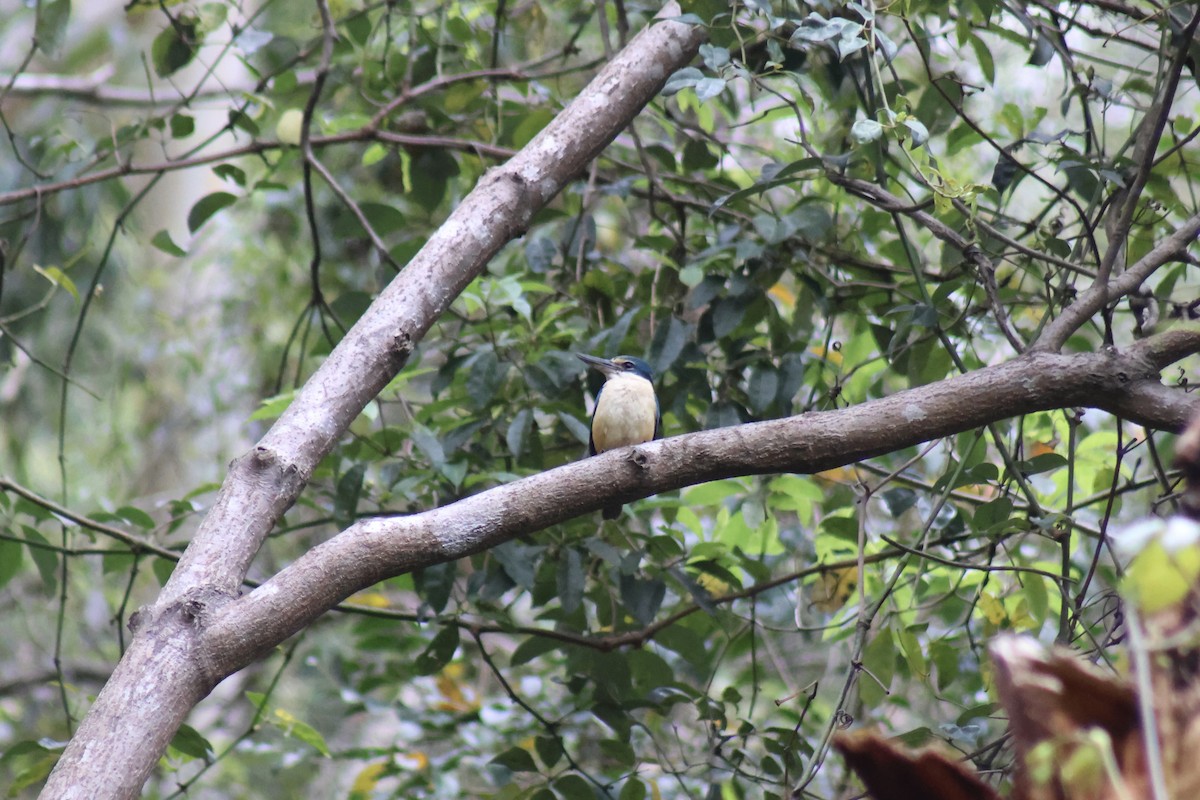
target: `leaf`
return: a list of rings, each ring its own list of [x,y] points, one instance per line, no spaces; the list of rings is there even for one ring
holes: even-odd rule
[[[151,49],[151,59],[157,76],[161,78],[167,77],[190,63],[195,56],[201,42],[197,38],[198,29],[196,17],[189,14],[179,14],[172,19],[170,24],[154,38]]]
[[[333,515],[335,523],[341,528],[346,528],[356,519],[359,500],[362,493],[366,464],[362,463],[357,463],[344,473],[338,480],[333,504]]]
[[[530,662],[544,654],[558,649],[563,646],[562,642],[548,637],[538,636],[530,636],[515,648],[510,658],[510,666],[519,666]]]
[[[309,745],[326,757],[330,757],[330,752],[324,739],[316,729],[296,717],[285,709],[277,708],[274,712],[272,721],[284,731],[288,736],[293,737]]]
[[[558,563],[557,580],[557,591],[560,603],[564,612],[568,614],[574,613],[579,607],[582,601],[586,578],[580,553],[575,548],[568,548],[562,552]]]
[[[1068,463],[1067,459],[1060,454],[1051,452],[1041,454],[1020,463],[1020,467],[1023,474],[1028,475],[1033,475],[1066,467]]]
[[[646,626],[650,625],[654,620],[665,596],[666,587],[664,582],[660,579],[644,579],[622,574],[620,581],[620,586],[622,601],[626,608],[641,625]]]
[[[8,583],[21,569],[23,558],[23,548],[20,542],[9,539],[1,539],[0,544],[0,588]]]
[[[559,760],[563,754],[563,747],[561,738],[557,736],[540,736],[535,738],[534,743],[535,749],[539,757],[547,768],[552,768]]]
[[[908,128],[913,146],[918,147],[926,143],[929,138],[929,133],[925,125],[915,118],[909,118],[904,121],[904,125]]]
[[[883,134],[883,126],[878,122],[871,119],[863,118],[856,121],[852,127],[850,133],[851,138],[858,144],[866,144],[878,140]]]
[[[718,78],[704,78],[696,83],[694,88],[698,98],[703,102],[714,98],[721,94],[725,87],[726,83],[724,79]]]
[[[284,111],[280,116],[276,125],[276,136],[283,145],[299,146],[302,140],[303,120],[303,111],[298,108],[291,108]]]
[[[231,193],[220,191],[205,196],[194,204],[188,214],[188,225],[190,233],[195,233],[212,215],[236,202],[238,198]]]
[[[593,789],[591,784],[578,774],[570,773],[554,780],[553,786],[556,793],[565,800],[594,800],[597,796]]]
[[[208,761],[214,757],[214,750],[208,740],[192,727],[186,724],[182,724],[170,742],[170,747],[182,754],[192,758]]]
[[[171,116],[170,121],[170,126],[171,136],[176,139],[181,139],[191,136],[195,130],[195,121],[193,117],[186,114],[179,113]]]
[[[748,402],[751,410],[757,415],[761,415],[767,411],[775,401],[779,380],[778,372],[770,365],[754,367],[750,372],[747,388]]]
[[[531,754],[526,750],[520,747],[512,747],[492,759],[489,763],[500,765],[513,772],[538,772],[537,767]]]
[[[67,290],[77,302],[79,299],[79,294],[76,286],[72,280],[59,268],[55,266],[47,267],[42,267],[34,265],[34,270],[55,285]]]
[[[181,257],[186,255],[186,251],[179,247],[172,239],[168,231],[164,229],[157,232],[151,240],[151,245],[163,252],[174,257]]]
[[[523,408],[515,414],[509,424],[505,439],[507,447],[514,458],[519,458],[524,451],[525,441],[532,429],[533,413],[529,408]]]
[[[1027,63],[1038,68],[1044,66],[1055,56],[1055,49],[1053,44],[1048,37],[1039,31],[1035,39],[1034,46]]]
[[[445,608],[450,596],[457,573],[455,562],[451,561],[426,567],[415,572],[414,577],[415,588],[421,598],[434,614],[440,614]]]
[[[458,627],[451,625],[447,625],[438,633],[423,652],[416,657],[413,665],[418,675],[431,675],[443,669],[453,658],[458,647],[460,638]]]
[[[662,376],[673,367],[686,346],[694,330],[691,326],[675,316],[671,316],[665,323],[658,326],[651,344],[648,359],[656,376]]]
[[[535,561],[532,556],[538,548],[521,545],[520,543],[510,541],[492,549],[492,553],[503,568],[505,573],[517,584],[528,590],[532,590],[535,579]]]
[[[69,23],[71,8],[71,0],[42,0],[36,4],[37,12],[35,22],[34,35],[39,48],[52,57],[56,57],[64,39]]]
[[[791,42],[822,43],[834,38],[841,36],[846,24],[857,24],[847,20],[836,18],[827,20],[816,12],[811,12],[806,18],[802,19],[791,37]]]
[[[131,524],[143,529],[144,530],[151,530],[155,528],[156,524],[151,516],[142,510],[132,506],[123,506],[116,510],[117,515]]]
[[[666,82],[660,93],[664,96],[670,96],[679,92],[686,88],[694,87],[700,81],[704,79],[704,75],[699,69],[692,67],[686,67],[674,73]]]
[[[480,410],[492,402],[504,376],[504,371],[494,351],[488,349],[480,351],[472,361],[467,374],[466,386],[467,394],[474,408]]]
[[[414,423],[411,430],[411,437],[415,446],[424,454],[434,468],[440,468],[446,461],[445,453],[441,443],[431,430],[423,425]]]

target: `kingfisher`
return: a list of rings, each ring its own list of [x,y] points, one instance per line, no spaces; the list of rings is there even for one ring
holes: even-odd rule
[[[605,375],[605,383],[597,394],[590,427],[589,456],[600,453],[661,438],[661,414],[658,400],[654,390],[651,367],[640,358],[624,355],[620,355],[610,360],[585,354],[576,354],[584,363]],[[603,511],[603,519],[616,519],[620,514],[622,506],[607,506]]]

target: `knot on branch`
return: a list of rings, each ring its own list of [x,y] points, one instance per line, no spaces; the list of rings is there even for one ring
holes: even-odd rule
[[[629,462],[633,465],[640,471],[645,471],[651,462],[650,456],[639,447],[635,446],[630,454],[628,458]]]
[[[392,337],[391,345],[389,354],[394,366],[397,371],[405,364],[413,352],[414,346],[411,334],[406,330],[402,329],[395,332]]]

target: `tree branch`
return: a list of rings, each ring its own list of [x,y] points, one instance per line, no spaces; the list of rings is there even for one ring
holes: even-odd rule
[[[1047,351],[1057,351],[1076,330],[1108,303],[1126,295],[1138,288],[1147,277],[1164,264],[1179,257],[1200,233],[1200,214],[1196,214],[1187,220],[1174,232],[1163,240],[1137,262],[1115,278],[1105,281],[1098,279],[1081,296],[1046,327],[1032,349]]]
[[[492,548],[519,534],[528,534],[605,506],[720,478],[783,472],[813,473],[852,463],[1024,413],[1073,406],[1096,407],[1133,418],[1129,409],[1137,407],[1143,423],[1180,431],[1200,406],[1200,396],[1158,384],[1158,371],[1169,359],[1200,351],[1200,324],[1142,341],[1122,352],[1065,355],[1038,353],[848,408],[695,433],[603,454],[488,490],[445,507],[410,516],[364,519],[305,554],[254,591],[214,612],[201,648],[210,664],[222,674],[240,669],[304,627],[346,597],[387,578]],[[1145,400],[1152,397],[1163,406],[1161,416]]]

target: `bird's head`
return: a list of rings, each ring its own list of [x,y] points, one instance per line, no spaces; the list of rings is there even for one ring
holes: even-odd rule
[[[652,380],[652,371],[648,363],[639,358],[625,355],[619,355],[612,359],[606,359],[584,354],[576,354],[584,363],[604,374],[607,379],[622,375],[632,375],[643,378],[648,381]]]

